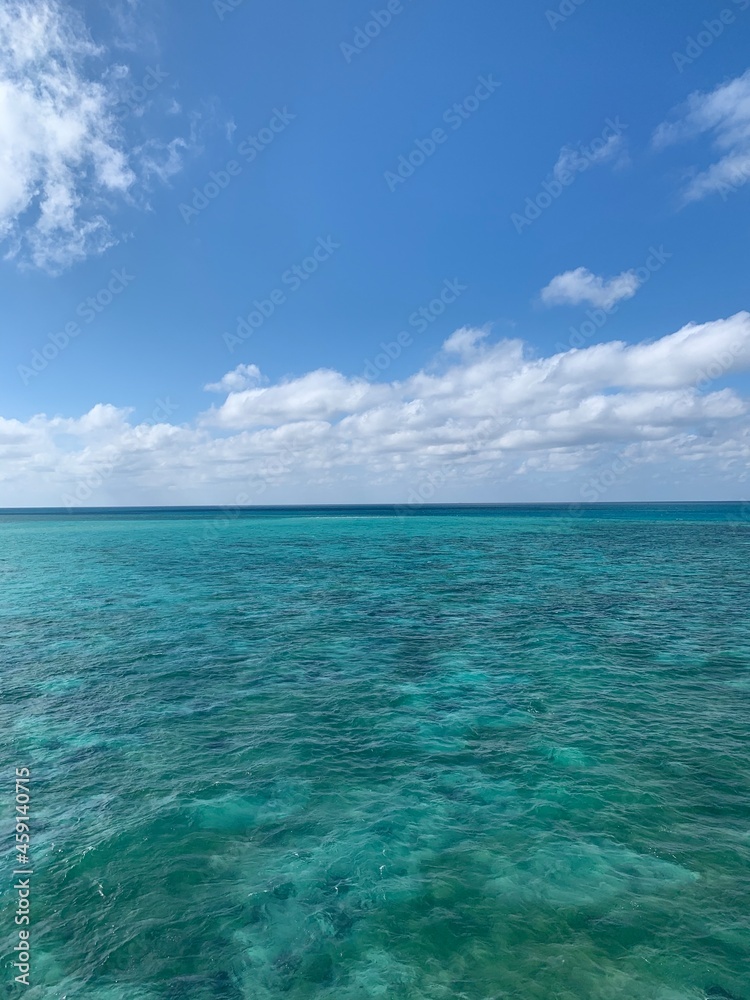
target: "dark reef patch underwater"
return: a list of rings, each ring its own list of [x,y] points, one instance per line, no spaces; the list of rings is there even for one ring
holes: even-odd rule
[[[348,1000],[750,1000],[750,528],[741,505],[591,506],[572,516],[565,507],[431,508],[407,517],[389,508],[0,514],[0,626],[3,648],[2,753],[6,766],[5,878],[2,887],[3,990],[35,1000],[272,1000],[279,997]],[[30,767],[31,987],[13,985],[16,899],[13,878],[13,767]]]

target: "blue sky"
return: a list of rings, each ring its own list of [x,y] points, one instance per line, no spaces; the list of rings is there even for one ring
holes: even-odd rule
[[[750,1],[605,4],[600,0],[498,4],[495,0],[292,3],[264,0],[172,2],[60,3],[49,0],[1,0],[0,151],[6,173],[0,207],[4,335],[0,341],[0,502],[5,505],[490,500],[739,499],[750,449],[747,225],[750,202]]]

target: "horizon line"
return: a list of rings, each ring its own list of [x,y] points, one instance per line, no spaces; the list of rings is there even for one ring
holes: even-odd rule
[[[170,505],[164,504],[130,504],[82,507],[27,506],[15,507],[0,507],[0,514],[44,512],[78,513],[111,511],[190,510],[194,511],[237,510],[275,510],[393,508],[418,510],[428,508],[438,509],[443,508],[562,507],[590,508],[625,506],[663,506],[741,504],[749,501],[741,499],[728,500],[646,500],[624,501],[530,501],[419,503],[401,502],[357,503],[332,503],[322,504],[310,503],[253,505],[231,504]]]

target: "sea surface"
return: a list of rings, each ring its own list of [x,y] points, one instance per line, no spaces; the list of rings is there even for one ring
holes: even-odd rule
[[[2,996],[78,1000],[682,1000],[750,996],[750,504],[496,507],[216,509],[0,513],[1,785],[3,872],[0,924]],[[14,767],[31,769],[31,987],[14,984]]]

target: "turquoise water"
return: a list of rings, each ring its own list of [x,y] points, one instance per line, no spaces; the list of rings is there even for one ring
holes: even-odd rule
[[[3,651],[1,736],[4,772],[2,922],[4,989],[13,979],[12,799],[14,766],[31,768],[32,987],[13,986],[8,995],[90,1000],[260,1000],[310,998],[413,1000],[520,998],[527,1000],[697,1000],[706,996],[750,999],[750,522],[740,504],[583,508],[430,508],[407,517],[382,508],[0,515],[0,634]]]

